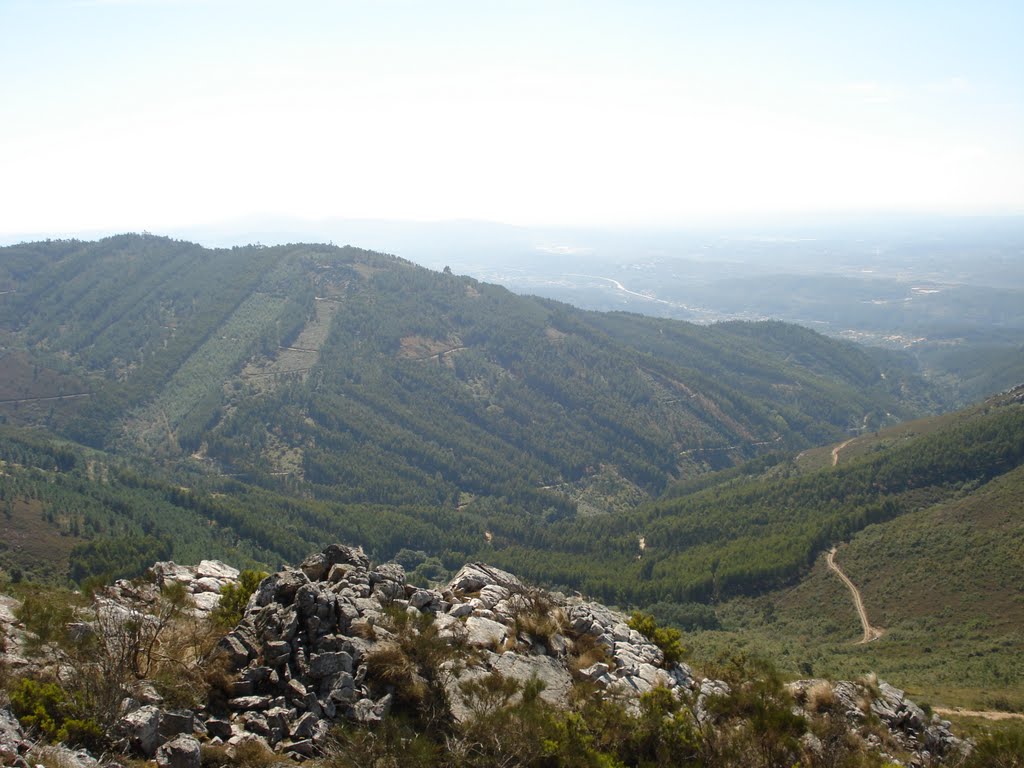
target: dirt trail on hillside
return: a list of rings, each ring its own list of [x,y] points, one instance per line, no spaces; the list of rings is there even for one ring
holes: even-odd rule
[[[933,711],[941,716],[946,717],[952,716],[971,717],[997,721],[1001,720],[1018,719],[1024,720],[1024,714],[1000,711],[986,711],[968,710],[957,708],[952,709],[935,707]]]
[[[832,466],[835,467],[838,465],[839,453],[848,445],[853,442],[855,438],[851,438],[832,449],[831,456],[832,454]]]
[[[837,550],[834,546],[827,555],[827,563],[829,568],[835,572],[846,585],[850,591],[863,628],[863,635],[861,644],[870,642],[882,636],[885,629],[873,627],[870,623],[858,588],[846,575],[835,562],[834,557]]]

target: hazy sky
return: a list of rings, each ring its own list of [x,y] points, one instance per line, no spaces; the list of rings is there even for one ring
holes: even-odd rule
[[[959,1],[731,2],[400,0],[257,2],[253,0],[0,0],[0,233],[102,229],[155,231],[257,213],[314,218],[480,219],[520,224],[665,226],[718,216],[804,211],[888,210],[1024,213],[1024,2]]]

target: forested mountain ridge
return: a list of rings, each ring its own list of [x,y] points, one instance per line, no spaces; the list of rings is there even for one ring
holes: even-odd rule
[[[804,447],[891,422],[920,410],[928,391],[897,356],[876,357],[857,347],[779,323],[733,323],[704,327],[631,315],[585,312],[451,274],[432,272],[400,259],[349,247],[299,245],[212,250],[149,235],[124,235],[92,243],[69,241],[24,244],[0,249],[0,327],[9,365],[4,416],[14,423],[42,424],[81,443],[120,454],[158,459],[167,467],[228,474],[285,494],[299,493],[329,502],[477,509],[498,503],[555,519],[576,513],[627,509],[682,479],[775,449]]]
[[[854,619],[846,593],[821,570],[822,553],[840,543],[839,559],[892,632],[865,652],[896,673],[927,644],[931,673],[965,650],[948,627],[974,621],[998,623],[980,604],[1017,617],[1021,602],[1004,579],[1019,563],[1024,407],[1019,389],[960,412],[886,428],[882,422],[925,405],[927,393],[897,357],[871,353],[783,323],[728,323],[708,328],[630,315],[584,312],[358,249],[317,246],[213,251],[157,238],[128,236],[94,244],[55,244],[58,256],[34,261],[32,244],[4,264],[5,418],[0,437],[0,565],[6,573],[61,581],[134,575],[158,557],[190,561],[208,557],[264,568],[298,558],[328,540],[352,541],[380,560],[396,557],[422,581],[436,580],[470,559],[495,563],[541,583],[656,612],[665,621],[730,630],[737,614],[778,639],[771,606],[797,635],[826,622],[837,649],[849,642],[834,614]],[[912,616],[903,559],[918,576],[943,572],[947,553],[978,568],[958,568],[958,585],[930,590],[951,618],[922,625],[933,604],[922,597]],[[977,691],[1017,674],[1017,635],[978,629],[991,643],[991,662],[963,665]],[[828,650],[802,642],[793,664],[828,665]],[[45,275],[61,268],[65,280],[50,286]],[[222,293],[205,284],[215,279],[231,283]]]

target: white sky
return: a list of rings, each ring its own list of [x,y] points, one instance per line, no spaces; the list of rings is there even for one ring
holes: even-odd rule
[[[668,2],[401,0],[256,2],[252,0],[0,0],[0,233],[66,233],[88,229],[159,230],[258,214],[307,218],[478,219],[530,225],[635,226],[683,225],[706,218],[822,211],[895,211],[1024,214],[1024,3],[970,2]]]

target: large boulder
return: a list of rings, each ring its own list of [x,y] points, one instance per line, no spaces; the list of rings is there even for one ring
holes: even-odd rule
[[[495,649],[505,642],[508,634],[508,629],[505,625],[493,620],[476,616],[470,616],[465,623],[467,642],[474,647]]]
[[[512,574],[484,563],[473,563],[464,565],[456,575],[448,584],[448,590],[470,593],[477,592],[489,585],[494,585],[513,590],[521,590],[525,587],[520,580]]]
[[[560,662],[550,656],[528,656],[512,653],[505,653],[498,656],[491,664],[491,671],[518,682],[522,688],[538,683],[541,687],[539,697],[547,703],[560,708],[568,707],[573,684],[572,677]]]

